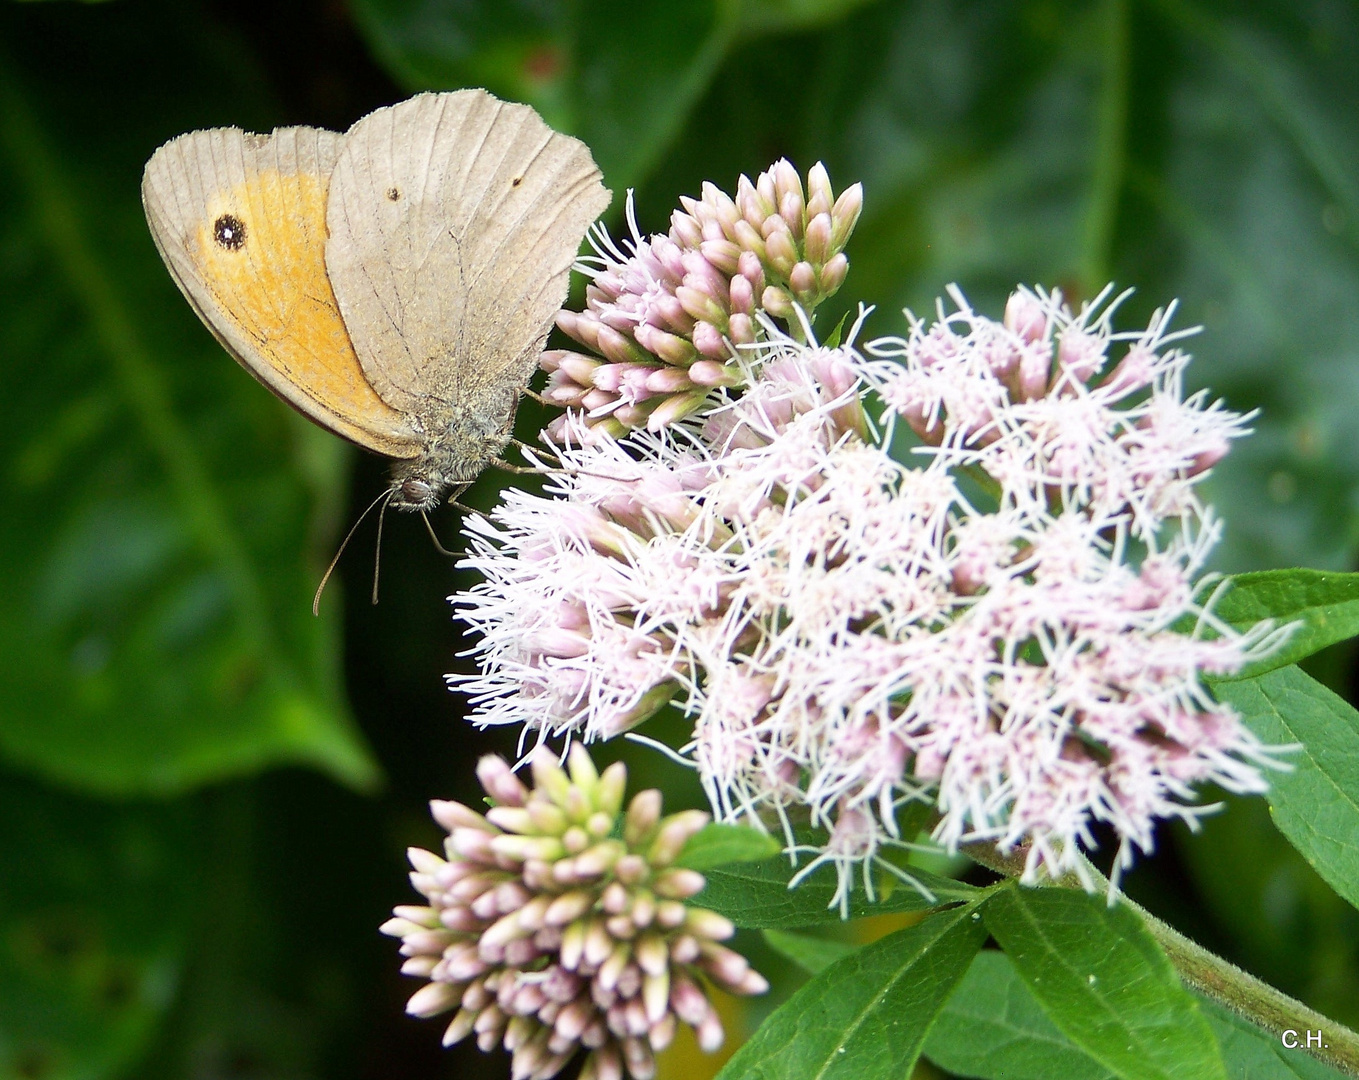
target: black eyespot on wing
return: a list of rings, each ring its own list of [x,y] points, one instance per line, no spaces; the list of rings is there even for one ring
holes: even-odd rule
[[[512,181],[512,186],[515,187],[519,186],[523,180],[523,176],[515,176]]]
[[[245,245],[247,232],[245,224],[237,217],[231,214],[223,214],[216,219],[213,230],[214,240],[221,247],[227,250],[234,251],[240,250]]]
[[[387,199],[394,202],[399,201],[401,193],[398,187],[391,187],[386,192]]]

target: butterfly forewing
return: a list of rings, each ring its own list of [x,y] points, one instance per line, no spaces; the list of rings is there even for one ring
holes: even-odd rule
[[[330,176],[344,137],[314,128],[283,128],[266,137],[223,128],[189,133],[162,146],[147,164],[142,185],[143,201],[153,237],[178,286],[212,332],[238,361],[276,394],[320,425],[365,447],[398,459],[416,456],[420,450],[417,434],[407,419],[380,398],[366,380],[334,296],[325,267],[325,216]]]

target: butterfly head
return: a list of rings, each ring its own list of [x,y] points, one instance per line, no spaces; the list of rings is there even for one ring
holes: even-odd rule
[[[489,465],[498,460],[509,438],[498,422],[493,426],[481,419],[476,425],[453,425],[444,437],[430,445],[421,456],[394,464],[392,473],[390,507],[410,512],[425,512],[436,509],[451,490],[454,495],[473,481]]]

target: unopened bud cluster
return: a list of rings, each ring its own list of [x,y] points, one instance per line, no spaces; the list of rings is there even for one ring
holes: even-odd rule
[[[671,1043],[679,1020],[694,1026],[700,1047],[711,1052],[723,1042],[723,1030],[703,987],[703,978],[738,995],[764,992],[768,984],[736,953],[717,943],[734,933],[727,919],[684,902],[704,886],[702,874],[673,865],[688,840],[707,822],[708,814],[694,810],[662,818],[660,793],[652,789],[637,794],[622,812],[627,770],[620,762],[598,773],[579,743],[569,757],[569,774],[544,750],[532,759],[533,789],[526,787],[500,757],[486,756],[478,765],[478,777],[494,805],[484,816],[457,802],[432,802],[434,818],[449,832],[444,857],[411,848],[412,882],[429,903],[398,907],[382,932],[402,939],[403,972],[431,980],[411,997],[407,1011],[422,1018],[456,1010],[443,1038],[448,1046],[472,1034],[484,1052],[501,1044],[512,1053],[513,1080],[552,1078],[583,1048],[589,1054],[579,1075],[586,1080],[647,1080],[655,1073],[655,1054]]]
[[[633,236],[624,253],[601,232],[594,239],[599,256],[587,270],[593,278],[584,312],[560,311],[557,325],[594,355],[560,349],[544,353],[541,366],[550,373],[546,397],[559,406],[584,411],[591,423],[617,435],[637,426],[658,430],[696,410],[714,389],[745,382],[737,348],[763,338],[760,313],[786,320],[796,329],[795,304],[806,316],[841,287],[849,265],[843,250],[862,210],[862,188],[856,183],[837,197],[820,162],[808,172],[806,187],[789,161],[780,160],[753,183],[742,175],[734,200],[711,183],[703,184],[701,199],[683,198],[667,234],[642,239],[629,215]]]

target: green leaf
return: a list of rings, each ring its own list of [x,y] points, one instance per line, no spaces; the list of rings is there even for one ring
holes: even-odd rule
[[[310,616],[310,597],[331,547],[344,492],[345,454],[338,442],[297,419],[224,355],[175,288],[152,246],[138,198],[141,164],[162,139],[217,118],[197,99],[163,92],[177,78],[201,87],[203,71],[218,71],[215,96],[232,84],[231,57],[176,35],[179,20],[133,22],[114,9],[69,10],[70,47],[96,59],[68,71],[40,62],[45,50],[10,26],[60,9],[0,9],[0,245],[0,354],[6,358],[6,419],[0,430],[0,555],[8,576],[0,601],[0,755],[66,784],[105,793],[170,793],[284,762],[314,765],[355,786],[371,787],[377,769],[348,713],[339,679],[338,603],[333,595],[320,620]],[[248,94],[233,106],[236,120],[250,122]],[[108,94],[110,62],[120,73],[117,95]]]
[[[1213,1001],[1199,996],[1199,1006],[1215,1035],[1230,1077],[1234,1080],[1337,1080],[1346,1075],[1323,1063],[1301,1049],[1289,1049],[1282,1044],[1281,1033],[1265,1031]],[[1306,1034],[1299,1031],[1299,1042],[1305,1042]]]
[[[746,31],[785,33],[791,31],[812,29],[824,26],[865,5],[871,0],[743,0],[742,17]]]
[[[1111,1080],[1116,1075],[1084,1053],[1053,1024],[1018,975],[1009,956],[995,951],[981,951],[938,1017],[925,1044],[924,1055],[949,1073],[983,1080]],[[1198,1004],[1219,1045],[1228,1076],[1235,1080],[1327,1080],[1343,1075],[1300,1050],[1283,1048],[1278,1034],[1264,1031],[1207,998],[1197,997]]]
[[[444,89],[475,84],[536,106],[553,126],[583,138],[591,148],[609,186],[617,191],[639,182],[665,150],[714,75],[738,29],[739,6],[712,0],[659,0],[653,3],[620,5],[600,0],[578,0],[569,18],[562,8],[523,2],[505,4],[500,0],[472,0],[468,3],[441,4],[425,0],[358,0],[354,9],[375,50],[386,65],[409,89]]]
[[[678,865],[694,870],[705,871],[727,864],[766,859],[780,852],[782,845],[770,835],[750,827],[720,823],[711,823],[688,840],[677,861]]]
[[[153,1038],[174,999],[182,967],[197,848],[201,843],[194,815],[164,804],[111,806],[59,797],[31,782],[0,773],[0,943],[0,1077],[111,1078],[127,1075]]]
[[[1351,905],[1359,906],[1359,711],[1296,667],[1288,667],[1248,680],[1214,684],[1215,694],[1238,710],[1253,733],[1267,744],[1301,744],[1300,750],[1286,757],[1291,770],[1270,772],[1268,796],[1276,826],[1320,875]]]
[[[766,928],[762,933],[767,945],[811,974],[818,974],[826,968],[856,951],[862,946],[850,942]]]
[[[1185,0],[1159,0],[1150,12],[1162,35],[1175,42],[1175,102],[1157,152],[1129,159],[1128,246],[1141,254],[1137,269],[1169,265],[1156,298],[1184,297],[1183,324],[1206,326],[1192,348],[1201,357],[1191,377],[1239,408],[1266,405],[1253,436],[1241,442],[1216,470],[1207,492],[1230,525],[1219,561],[1232,568],[1291,565],[1349,568],[1359,527],[1354,493],[1359,469],[1351,449],[1359,438],[1353,357],[1359,334],[1359,312],[1349,300],[1359,291],[1359,172],[1359,130],[1352,107],[1354,50],[1359,44],[1359,21],[1352,6],[1219,5]],[[1175,252],[1164,260],[1152,250]]]
[[[934,914],[916,925],[892,934],[827,967],[767,1019],[719,1073],[719,1080],[885,1080],[909,1075],[932,1021],[986,937],[982,922],[972,907]]]
[[[1073,1044],[1052,1022],[1019,977],[1009,956],[991,949],[977,954],[968,972],[949,999],[930,1032],[923,1053],[938,1066],[960,1076],[992,1080],[1110,1080],[1116,1075]]]
[[[744,929],[792,929],[843,922],[837,899],[837,877],[833,865],[819,867],[790,889],[789,882],[800,872],[783,856],[707,872],[705,889],[695,898],[694,903],[717,911]],[[931,895],[927,895],[883,871],[876,875],[877,900],[869,901],[857,879],[851,897],[847,917],[856,918],[871,915],[925,910],[939,905],[978,898],[984,891],[913,867],[908,871]]]
[[[988,929],[1012,960],[1021,978],[1055,1025],[1079,1048],[1122,1080],[1226,1080],[1226,1072],[1206,1021],[1140,918],[1126,906],[1108,907],[1103,898],[1061,888],[1030,889],[1010,886],[996,892],[984,909]]]
[[[1273,619],[1280,625],[1299,622],[1283,647],[1264,660],[1251,665],[1233,678],[1251,678],[1297,662],[1332,644],[1359,634],[1359,575],[1298,568],[1245,573],[1231,578],[1231,587],[1216,604],[1214,613],[1243,632],[1263,619]]]

